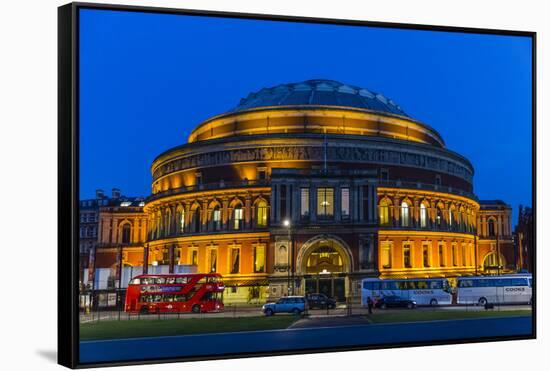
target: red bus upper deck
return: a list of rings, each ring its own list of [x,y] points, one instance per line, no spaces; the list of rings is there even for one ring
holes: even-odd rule
[[[134,277],[130,282],[127,288],[124,311],[132,313],[143,313],[192,312],[196,313],[218,311],[223,310],[222,293],[225,288],[220,274],[211,273],[209,274],[145,274]]]

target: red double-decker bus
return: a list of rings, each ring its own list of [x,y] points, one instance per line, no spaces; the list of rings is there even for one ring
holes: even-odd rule
[[[163,313],[192,312],[196,313],[218,311],[222,311],[224,307],[222,300],[222,294],[224,287],[221,274],[213,273],[211,274],[178,274],[144,275],[137,276],[130,281],[126,292],[125,311],[131,313]]]

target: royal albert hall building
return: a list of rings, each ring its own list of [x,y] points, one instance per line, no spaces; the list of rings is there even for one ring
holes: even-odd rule
[[[195,265],[198,272],[220,272],[227,287],[225,301],[263,301],[294,293],[324,292],[340,300],[360,295],[360,279],[367,277],[395,278],[450,277],[511,271],[514,265],[510,207],[501,201],[479,201],[473,190],[474,168],[468,159],[446,148],[444,140],[435,129],[409,116],[391,99],[366,89],[330,80],[310,80],[265,88],[248,95],[232,110],[204,121],[193,130],[186,143],[160,154],[152,164],[152,193],[136,216],[146,220],[146,239],[131,240],[123,254],[124,264],[148,266],[166,263],[172,272],[175,265]],[[116,229],[125,223],[136,229],[130,215],[111,226]]]

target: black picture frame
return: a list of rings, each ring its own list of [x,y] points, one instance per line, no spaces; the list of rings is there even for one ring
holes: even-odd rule
[[[179,9],[77,2],[58,7],[58,184],[58,359],[58,363],[69,368],[77,368],[189,361],[297,354],[420,346],[528,339],[535,339],[537,310],[536,303],[536,283],[533,287],[533,298],[532,335],[493,337],[452,341],[429,341],[402,343],[387,345],[324,348],[320,349],[253,353],[225,354],[217,356],[164,359],[152,359],[141,361],[126,361],[86,364],[79,363],[79,340],[78,275],[79,254],[78,250],[79,198],[79,58],[79,9],[119,10],[124,11],[245,19],[371,27],[422,30],[477,34],[520,36],[532,38],[532,142],[533,232],[535,247],[533,254],[533,275],[536,281],[536,119],[536,32],[413,24],[274,15]]]

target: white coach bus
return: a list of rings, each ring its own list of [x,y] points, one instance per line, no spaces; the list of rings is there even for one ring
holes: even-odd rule
[[[461,277],[457,279],[457,304],[473,304],[484,305],[487,303],[531,303],[532,299],[532,274],[515,274],[513,275],[489,276],[467,277]]]
[[[385,296],[398,296],[405,299],[414,300],[419,305],[429,305],[433,306],[442,305],[448,305],[452,303],[452,299],[451,290],[447,279],[442,278],[428,279],[389,279],[367,278],[362,280],[361,295],[362,306],[367,306],[367,299],[369,296],[373,300],[379,299]]]

